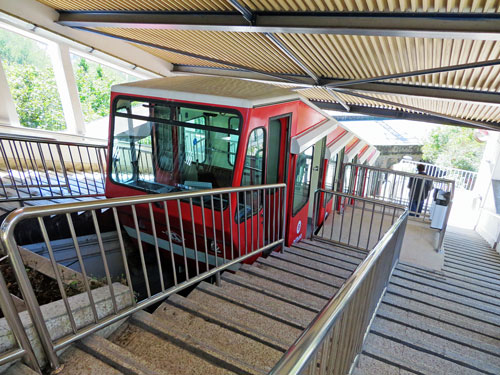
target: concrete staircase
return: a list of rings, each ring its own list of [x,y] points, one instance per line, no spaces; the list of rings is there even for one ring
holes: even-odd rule
[[[311,242],[306,240],[294,246],[283,254],[274,253],[266,258],[260,258],[252,265],[245,265],[236,273],[225,272],[222,276],[221,287],[203,282],[185,298],[179,295],[173,295],[152,313],[142,311],[135,314],[110,337],[106,339],[96,335],[88,337],[67,350],[62,357],[65,366],[61,374],[111,375],[120,374],[155,375],[168,374],[266,374],[366,256],[364,252],[339,248],[319,242]]]
[[[431,375],[448,374],[500,374],[500,256],[493,250],[475,232],[451,229],[445,239],[445,263],[441,272],[433,272],[408,264],[399,264],[394,273],[366,340],[354,375],[427,374]]]

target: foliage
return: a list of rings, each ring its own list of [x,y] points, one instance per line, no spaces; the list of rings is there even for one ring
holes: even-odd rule
[[[21,124],[27,127],[44,129],[49,130],[61,130],[65,128],[65,124],[61,102],[53,99],[59,96],[53,72],[51,68],[40,69],[32,65],[7,64],[4,65],[10,86],[11,92],[14,100],[17,105],[17,110]]]
[[[0,55],[21,124],[27,127],[49,130],[64,130],[66,126],[61,102],[47,45],[7,30],[0,29]],[[75,55],[71,55],[75,77],[85,121],[89,122],[108,115],[110,103],[110,89],[113,84],[137,79],[129,75],[98,64]]]
[[[474,129],[450,126],[443,126],[432,131],[422,149],[424,161],[441,166],[450,167],[472,171],[477,171],[479,166],[484,148],[484,144],[477,142],[472,134]]]
[[[108,115],[110,106],[110,97],[111,85],[137,79],[129,75],[73,55],[73,67],[80,98],[81,105],[86,123]]]

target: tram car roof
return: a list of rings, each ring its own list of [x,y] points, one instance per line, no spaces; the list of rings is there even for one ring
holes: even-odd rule
[[[299,100],[309,103],[307,99],[293,90],[269,84],[258,82],[232,78],[203,76],[178,76],[153,79],[116,85],[112,86],[112,92],[124,94],[175,100],[214,104],[244,108],[251,108]]]

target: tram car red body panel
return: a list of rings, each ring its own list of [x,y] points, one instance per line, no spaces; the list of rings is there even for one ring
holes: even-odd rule
[[[286,247],[306,237],[308,225],[313,219],[319,225],[332,209],[332,201],[327,204],[312,218],[311,199],[318,188],[333,188],[324,182],[333,169],[328,147],[343,139],[348,132],[322,111],[293,91],[261,83],[225,78],[203,77],[165,78],[114,86],[111,95],[108,174],[106,184],[106,197],[115,197],[205,189],[283,183],[287,183],[287,196],[282,198],[286,205],[286,219],[275,225],[274,230],[282,231],[284,225]],[[179,247],[184,246],[190,259],[197,258],[196,250],[208,246],[210,264],[223,248],[233,250],[224,254],[229,260],[236,254],[243,254],[264,244],[265,238],[257,239],[249,233],[231,246],[221,243],[221,238],[229,239],[229,230],[244,232],[241,221],[237,222],[239,213],[234,204],[231,211],[227,200],[216,198],[206,202],[170,201],[165,205],[138,206],[135,213],[125,209],[119,212],[121,221],[129,236],[152,245],[153,237],[152,217],[160,247],[168,252],[171,242],[176,254]],[[196,241],[182,233],[180,221],[192,216],[194,221],[183,222],[183,230],[207,235]],[[268,213],[279,217],[279,205],[267,197]],[[249,219],[255,227],[262,226],[264,218],[256,212]],[[165,214],[169,219],[171,237],[167,236],[168,228],[157,223],[166,223]],[[271,230],[264,228],[262,233],[269,235]],[[210,243],[204,244],[204,238],[208,238]],[[224,230],[219,223],[226,223]]]

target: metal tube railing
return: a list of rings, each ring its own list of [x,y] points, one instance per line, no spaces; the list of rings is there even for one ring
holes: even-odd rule
[[[344,165],[344,179],[341,183],[343,193],[351,194],[360,197],[366,197],[379,200],[386,202],[391,202],[409,207],[410,215],[413,220],[430,221],[434,192],[438,189],[451,193],[451,200],[453,200],[455,186],[455,182],[452,180],[426,175],[380,168],[357,164],[348,163]]]
[[[5,280],[1,272],[0,273],[0,308],[12,332],[15,342],[14,347],[0,354],[0,366],[5,364],[22,358],[30,368],[40,374],[41,374],[40,368],[24,328],[8,290]]]
[[[384,234],[394,223],[397,217],[405,211],[405,206],[369,198],[363,198],[356,196],[318,188],[314,196],[314,218],[311,238],[329,242],[362,250],[369,250],[375,246]],[[324,212],[323,220],[317,216],[319,211]]]
[[[10,214],[0,226],[0,240],[9,257],[25,302],[48,361],[53,369],[59,368],[57,351],[84,337],[168,297],[209,277],[218,275],[224,270],[268,250],[279,246],[284,247],[284,219],[279,217],[285,214],[286,184],[264,185],[128,197],[44,206],[21,208]],[[44,219],[49,216],[61,215],[66,219],[80,268],[85,278],[85,262],[79,248],[78,230],[73,223],[73,215],[83,212],[90,213],[101,256],[104,273],[101,280],[112,303],[106,314],[98,316],[89,283],[83,282],[82,288],[88,296],[90,311],[80,322],[75,318],[70,299],[66,294]],[[36,218],[46,247],[48,251],[70,326],[64,337],[51,337],[27,274],[14,235],[15,228],[22,220]],[[113,266],[122,265],[124,277],[119,277],[125,286],[119,299],[110,266],[107,251],[102,242],[102,231],[106,229],[116,231],[120,248],[119,258],[113,262]],[[278,217],[278,223],[267,228],[260,224],[262,218]],[[125,232],[136,245],[134,250],[126,246],[124,240]],[[109,219],[99,220],[101,209],[113,215]],[[160,251],[169,251],[169,255],[161,258]],[[259,203],[274,200],[274,206]],[[141,284],[145,285],[146,291],[137,289]],[[132,265],[136,267],[135,273],[130,272]],[[188,272],[188,265],[194,265]]]
[[[348,373],[356,357],[361,350],[364,339],[368,331],[372,318],[383,295],[389,279],[398,260],[408,216],[407,209],[396,221],[335,295],[327,304],[269,373],[269,375],[327,374],[336,375],[344,375]]]
[[[42,200],[71,197],[76,198],[100,196],[104,195],[104,188],[106,172],[106,146],[82,143],[65,142],[43,138],[24,137],[8,135],[0,135],[0,167],[6,175],[0,177],[0,202]]]
[[[458,168],[446,167],[423,162],[418,162],[404,159],[400,161],[403,165],[416,170],[416,166],[420,164],[424,165],[425,169],[424,170],[426,174],[432,176],[442,178],[446,176],[447,179],[455,181],[455,187],[458,189],[463,189],[471,191],[474,189],[475,184],[477,177],[477,172],[459,169]]]

